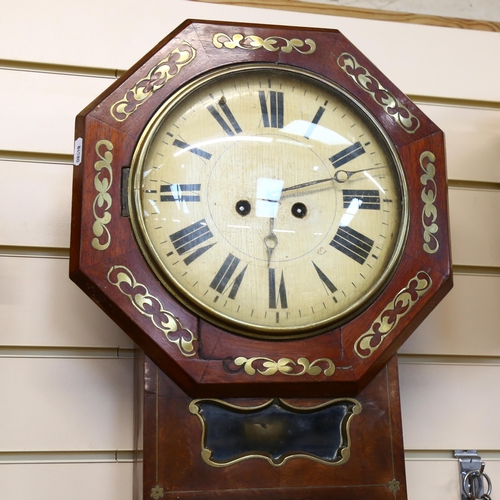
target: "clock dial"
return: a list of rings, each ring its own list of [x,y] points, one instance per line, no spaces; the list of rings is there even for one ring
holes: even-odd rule
[[[144,131],[132,161],[132,221],[136,237],[146,258],[164,285],[180,300],[200,315],[237,333],[288,338],[316,333],[334,324],[340,324],[372,300],[394,270],[404,241],[407,227],[406,184],[395,151],[365,109],[338,88],[310,74],[289,68],[271,69],[264,65],[252,65],[210,74],[189,85],[164,104]]]

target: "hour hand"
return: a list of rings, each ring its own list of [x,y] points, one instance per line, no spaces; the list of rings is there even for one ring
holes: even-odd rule
[[[265,247],[266,245],[268,264],[268,268],[270,265],[270,263],[273,252],[276,247],[278,243],[278,239],[274,232],[274,218],[270,218],[270,232],[265,236],[264,241]]]

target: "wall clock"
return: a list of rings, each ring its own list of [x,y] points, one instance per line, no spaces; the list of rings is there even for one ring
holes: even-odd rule
[[[191,425],[203,426],[202,452],[207,467],[252,467],[245,464],[266,459],[274,468],[305,454],[319,467],[345,463],[340,450],[350,449],[348,429],[362,406],[355,396],[375,401],[374,393],[398,387],[394,368],[385,367],[402,343],[452,287],[443,133],[337,30],[226,24],[188,21],[173,32],[77,117],[70,276],[121,326],[147,355],[143,382],[174,402],[177,388],[190,399]],[[242,438],[253,414],[258,413],[266,422],[294,426],[295,413],[315,423],[329,412],[339,412],[336,452],[267,448],[261,453],[242,451],[256,442]],[[209,423],[216,414],[242,428],[232,438],[242,445],[238,452],[226,444],[216,453],[220,438]],[[151,450],[164,442],[157,424]],[[163,413],[158,402],[150,412],[155,423]],[[150,496],[161,498],[166,492],[159,484]],[[398,415],[397,397],[386,405]],[[299,406],[280,398],[301,398]],[[403,445],[391,441],[391,454]],[[226,398],[244,398],[242,406]],[[153,381],[150,374],[156,370],[163,374]],[[383,424],[385,431],[395,425],[393,421]]]

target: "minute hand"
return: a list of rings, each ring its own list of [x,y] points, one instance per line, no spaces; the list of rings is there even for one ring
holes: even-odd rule
[[[282,192],[284,192],[304,188],[310,186],[331,181],[335,181],[338,183],[343,183],[347,181],[352,175],[363,172],[371,170],[379,169],[385,167],[375,167],[356,171],[349,171],[341,170],[337,171],[333,177],[326,178],[299,184],[288,187],[282,189]]]

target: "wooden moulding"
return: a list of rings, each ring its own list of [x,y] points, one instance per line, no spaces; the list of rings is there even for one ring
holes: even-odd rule
[[[298,0],[192,0],[197,2],[222,4],[300,12],[363,19],[435,26],[454,28],[496,32],[500,32],[500,23],[493,21],[461,18],[404,12],[399,12],[387,10],[350,7],[330,4],[325,2],[314,2]]]

